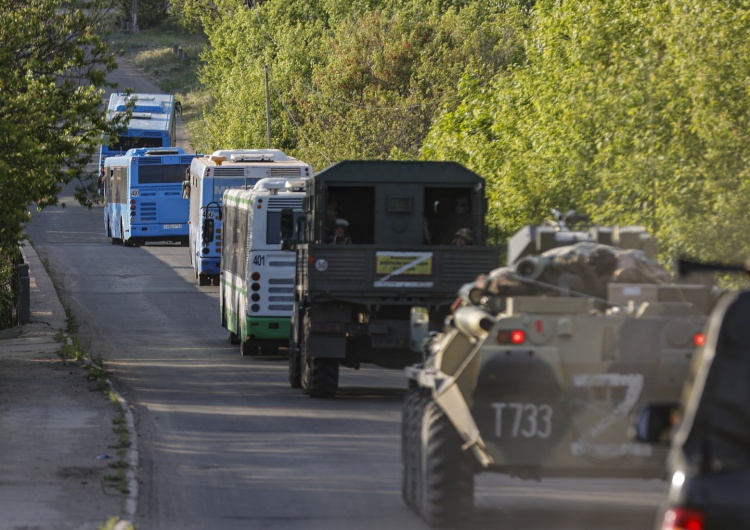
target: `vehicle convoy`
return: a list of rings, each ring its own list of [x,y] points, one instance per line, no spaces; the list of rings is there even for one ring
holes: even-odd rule
[[[421,337],[429,324],[441,323],[465,278],[499,265],[499,248],[485,245],[484,219],[486,207],[484,179],[455,162],[344,161],[319,173],[308,183],[304,205],[305,217],[298,222],[297,237],[285,239],[285,247],[296,249],[295,289],[289,346],[289,380],[292,388],[300,388],[311,397],[332,397],[338,392],[339,366],[358,369],[364,362],[392,368],[402,368],[421,359]],[[441,243],[450,240],[457,219],[467,224],[461,230],[474,244],[462,246]],[[347,228],[349,233],[339,239],[333,232]],[[462,212],[457,216],[450,210],[460,202]]]
[[[111,94],[107,108],[107,116],[110,120],[127,112],[131,112],[127,125],[114,141],[107,141],[100,146],[99,168],[101,172],[107,157],[122,155],[130,149],[141,148],[147,148],[170,147],[174,145],[176,134],[175,100],[173,94],[151,94],[133,93],[129,94],[116,92]]]
[[[294,238],[295,221],[303,216],[303,200],[306,180],[263,178],[251,188],[226,189],[223,198],[223,210],[215,219],[224,222],[224,244],[221,248],[220,305],[222,326],[229,331],[232,344],[240,344],[241,355],[250,355],[258,353],[275,354],[280,346],[288,346],[294,293],[295,257],[294,252],[281,249],[281,237]],[[212,233],[211,223],[214,219],[209,217],[204,225],[204,233]]]
[[[707,323],[706,343],[696,351],[680,402],[650,403],[643,408],[636,422],[636,433],[638,441],[671,446],[667,460],[669,489],[657,518],[655,530],[730,530],[750,527],[750,395],[750,291],[726,291],[718,302]],[[687,274],[695,271],[750,272],[746,266],[729,266],[681,262],[680,270]]]
[[[402,423],[403,498],[406,504],[433,526],[451,525],[469,518],[473,505],[474,476],[481,472],[498,472],[525,479],[539,480],[545,477],[664,477],[666,451],[648,444],[633,443],[627,434],[635,408],[646,402],[673,399],[680,393],[695,344],[701,342],[703,326],[714,299],[712,285],[679,283],[655,259],[656,245],[642,226],[598,227],[573,232],[560,218],[558,223],[523,228],[508,243],[508,264],[463,286],[444,330],[425,343],[426,361],[406,368],[409,387],[404,403]]]
[[[222,248],[222,223],[219,215],[223,193],[226,189],[252,186],[260,180],[266,178],[281,178],[298,179],[310,177],[313,171],[309,164],[289,156],[277,149],[245,149],[241,150],[217,150],[213,154],[196,157],[192,162],[183,187],[183,195],[189,198],[189,242],[191,261],[196,278],[201,286],[218,283]]]
[[[182,148],[170,147],[166,148],[137,148],[128,150],[124,156],[109,156],[104,163],[101,181],[104,199],[104,230],[107,237],[111,238],[112,244],[141,245],[148,241],[167,241],[188,244],[188,201],[183,198],[181,190],[185,172],[196,155],[187,154]]]

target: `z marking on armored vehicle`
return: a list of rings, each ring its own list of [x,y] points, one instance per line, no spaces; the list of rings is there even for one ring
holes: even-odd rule
[[[406,368],[409,384],[403,411],[403,496],[407,505],[435,527],[462,522],[472,512],[474,475],[486,470],[536,480],[546,477],[664,477],[665,449],[631,441],[627,434],[634,410],[644,402],[666,400],[678,396],[713,298],[712,287],[702,284],[679,284],[654,259],[656,246],[642,227],[599,227],[575,233],[560,224],[525,228],[509,241],[509,265],[462,287],[444,331],[432,339],[425,362]]]

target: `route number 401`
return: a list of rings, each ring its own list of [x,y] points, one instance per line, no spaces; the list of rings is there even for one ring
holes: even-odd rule
[[[255,254],[252,260],[252,264],[256,266],[265,266],[265,255],[259,254]]]
[[[552,407],[546,404],[538,404],[514,402],[492,403],[495,413],[495,436],[499,438],[504,436],[515,438],[521,437],[526,438],[536,437],[541,438],[546,438],[550,436],[552,428],[552,421],[553,411]]]

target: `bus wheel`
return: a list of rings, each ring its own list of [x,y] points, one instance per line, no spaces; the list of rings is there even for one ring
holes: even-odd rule
[[[235,333],[230,331],[229,334],[229,340],[230,344],[235,345],[236,345],[240,344],[240,340],[238,336]]]
[[[204,274],[199,274],[198,278],[199,286],[207,286],[211,285],[211,278],[208,276]]]
[[[242,356],[248,356],[257,355],[259,352],[259,347],[251,341],[242,340],[240,344],[240,350]]]

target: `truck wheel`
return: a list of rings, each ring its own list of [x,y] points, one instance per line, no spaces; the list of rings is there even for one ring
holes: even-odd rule
[[[461,449],[462,440],[440,407],[430,399],[425,406],[422,424],[423,439],[421,460],[422,470],[421,485],[422,489],[421,514],[424,520],[432,527],[443,527],[466,523],[472,516],[474,500],[474,474],[471,455]]]
[[[424,406],[430,395],[423,389],[410,389],[406,394],[402,411],[402,497],[405,503],[409,508],[418,513],[420,504],[419,478],[421,474],[419,467],[421,460],[420,454],[421,444],[421,429]]]
[[[290,341],[288,349],[288,374],[290,386],[296,389],[301,388],[301,370],[300,351],[299,338],[303,335],[300,331],[300,324],[299,311],[293,311],[291,319]]]
[[[303,372],[302,378],[303,388],[310,397],[315,398],[330,398],[335,397],[338,388],[339,370],[339,361],[336,359],[313,357],[307,358],[302,368]]]
[[[309,350],[311,321],[309,309],[305,314],[303,327],[304,331],[304,338],[300,347],[300,354],[302,374],[301,375],[301,384],[303,391],[311,397],[315,398],[322,397],[334,397],[338,389],[339,369],[339,363],[338,359],[331,359],[316,357],[312,356]]]
[[[299,353],[290,348],[289,351],[289,364],[288,369],[289,381],[291,388],[301,388],[301,368],[300,357]]]

